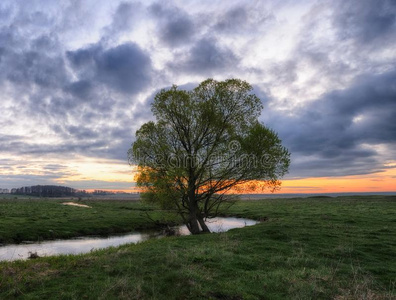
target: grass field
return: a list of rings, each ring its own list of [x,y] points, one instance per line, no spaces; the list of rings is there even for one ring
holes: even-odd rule
[[[117,200],[105,201],[86,200],[80,201],[74,200],[74,202],[84,204],[92,208],[85,208],[62,205],[63,202],[71,202],[70,198],[61,200],[33,198],[23,198],[19,197],[18,199],[0,199],[0,243],[18,243],[22,241],[36,241],[52,239],[67,238],[89,235],[107,235],[128,232],[141,229],[150,229],[156,226],[150,218],[159,221],[164,221],[177,223],[181,221],[175,215],[163,212],[152,206],[144,205],[137,201],[115,201]]]
[[[172,237],[147,241],[136,245],[127,245],[77,256],[65,256],[42,258],[35,260],[0,263],[0,299],[26,299],[396,299],[396,237],[396,197],[358,197],[283,199],[239,202],[229,211],[229,215],[258,219],[263,221],[255,226],[232,230],[226,233],[194,236]]]

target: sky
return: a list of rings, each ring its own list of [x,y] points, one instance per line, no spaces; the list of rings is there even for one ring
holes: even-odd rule
[[[282,193],[355,192],[396,191],[396,2],[392,0],[324,0],[312,1],[278,0],[266,1],[242,0],[106,1],[95,0],[35,1],[1,0],[0,5],[0,189],[40,184],[64,185],[79,189],[134,190],[133,169],[128,163],[127,152],[133,142],[136,130],[144,123],[154,119],[149,106],[158,91],[176,84],[182,88],[191,88],[208,78],[219,80],[237,78],[248,81],[265,106],[259,120],[275,130],[291,153],[290,173],[284,178]]]

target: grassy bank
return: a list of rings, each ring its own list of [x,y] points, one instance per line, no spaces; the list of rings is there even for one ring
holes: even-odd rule
[[[259,219],[263,222],[255,226],[232,230],[228,233],[167,238],[90,253],[85,255],[42,258],[30,261],[19,261],[11,263],[0,263],[0,298],[53,299],[348,299],[396,299],[396,264],[394,258],[396,251],[395,235],[396,229],[396,197],[343,197],[327,199],[284,199],[240,202],[231,209],[230,214]]]
[[[173,214],[167,214],[154,207],[142,204],[136,201],[103,201],[87,200],[79,201],[75,200],[75,202],[89,206],[92,208],[86,208],[62,205],[62,202],[67,202],[72,200],[68,199],[59,200],[53,199],[27,198],[21,198],[17,199],[0,199],[0,243],[17,243],[23,241],[36,241],[63,238],[68,238],[87,235],[105,235],[128,232],[141,229],[149,229],[155,227],[155,223],[147,217],[147,213],[154,220],[159,221],[180,222]]]

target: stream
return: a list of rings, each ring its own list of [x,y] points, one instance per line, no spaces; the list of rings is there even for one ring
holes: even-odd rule
[[[84,237],[72,239],[48,241],[33,243],[11,244],[0,247],[0,261],[12,261],[20,259],[27,259],[31,253],[37,253],[39,257],[66,254],[78,254],[87,253],[97,249],[107,248],[113,246],[113,247],[125,244],[133,243],[133,244],[153,238],[157,238],[163,236],[160,232],[142,233],[144,232],[133,232],[133,233],[122,235],[106,237]],[[253,220],[240,218],[219,218],[208,219],[207,224],[211,232],[224,232],[234,228],[240,228],[257,224],[258,222]],[[186,225],[176,227],[176,231],[181,235],[190,235]]]

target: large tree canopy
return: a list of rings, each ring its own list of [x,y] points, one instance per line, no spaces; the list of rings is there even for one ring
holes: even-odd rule
[[[207,79],[192,91],[180,90],[175,86],[168,90],[162,90],[155,97],[152,110],[157,122],[146,122],[136,133],[136,140],[129,151],[130,162],[138,165],[137,185],[143,188],[143,199],[159,203],[165,208],[174,209],[180,214],[191,233],[210,232],[205,222],[206,218],[215,216],[221,208],[230,204],[229,191],[234,188],[250,182],[259,180],[271,188],[279,187],[279,179],[288,171],[290,153],[283,147],[276,133],[259,122],[258,118],[263,107],[259,98],[251,93],[252,87],[247,82],[236,79],[221,81]]]

